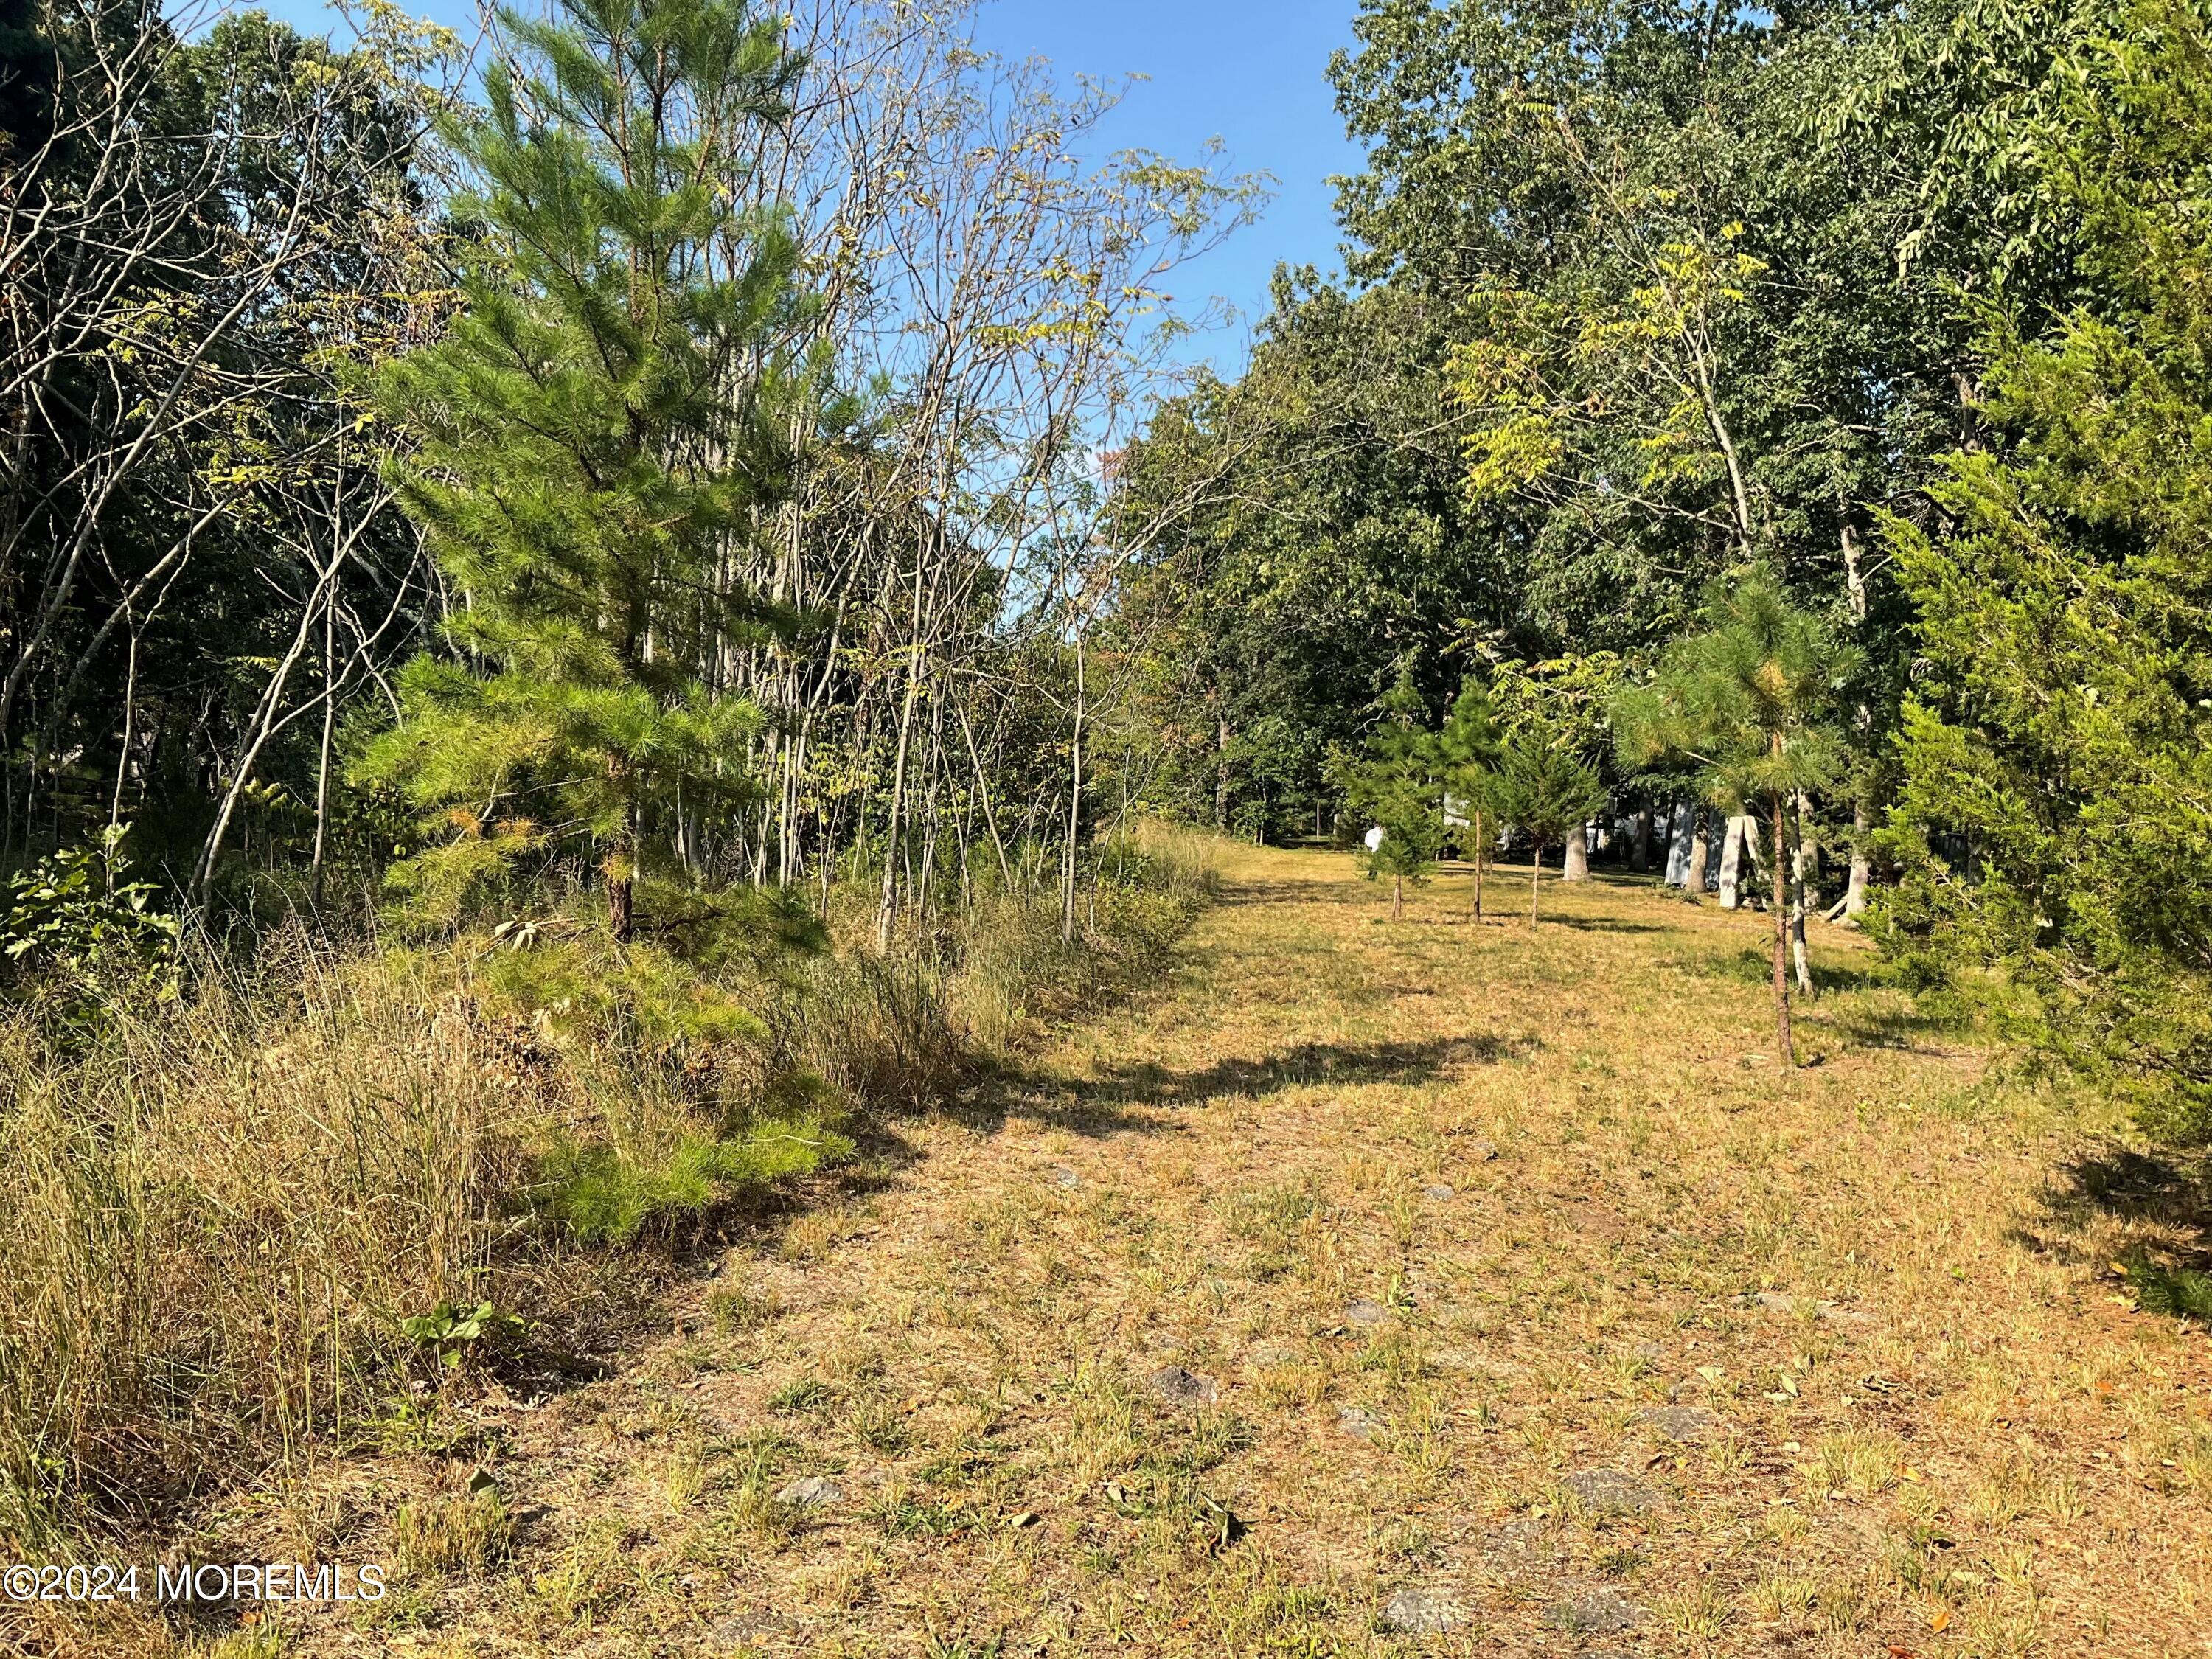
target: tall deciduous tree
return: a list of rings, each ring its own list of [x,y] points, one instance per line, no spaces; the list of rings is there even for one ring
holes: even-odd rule
[[[673,850],[680,814],[736,803],[750,791],[744,762],[757,711],[702,675],[711,647],[766,633],[775,618],[758,596],[728,579],[730,556],[781,489],[776,422],[789,387],[779,352],[803,308],[787,225],[773,210],[738,217],[720,185],[777,121],[798,64],[781,43],[780,23],[738,0],[565,0],[553,25],[505,15],[522,70],[487,77],[488,111],[450,135],[479,186],[467,204],[484,230],[462,279],[464,304],[448,337],[396,363],[382,386],[386,405],[415,440],[399,486],[457,599],[445,631],[458,656],[423,655],[400,677],[401,724],[367,751],[363,773],[399,788],[445,835],[397,873],[416,898],[448,915],[477,881],[542,842],[587,843],[603,878],[613,936],[629,938],[637,872],[653,849]]]

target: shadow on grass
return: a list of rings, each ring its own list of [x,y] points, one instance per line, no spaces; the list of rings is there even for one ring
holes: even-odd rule
[[[1540,1046],[1534,1039],[1485,1035],[1463,1038],[1364,1043],[1305,1043],[1262,1058],[1229,1058],[1195,1072],[1176,1073],[1150,1063],[1112,1069],[1090,1089],[1102,1102],[1155,1105],[1190,1104],[1223,1095],[1263,1097],[1308,1084],[1416,1084],[1434,1081],[1461,1066],[1498,1063],[1521,1056]]]
[[[2048,1235],[2021,1227],[2013,1237],[2033,1249],[2072,1262],[2082,1259],[2085,1233],[2098,1220],[2129,1222],[2143,1234],[2124,1251],[2118,1266],[2141,1310],[2154,1315],[2212,1319],[2212,1163],[2105,1141],[2059,1164],[2043,1195]],[[2094,1265],[2103,1270],[2111,1248],[2100,1248]]]
[[[1676,928],[1659,924],[1601,916],[1584,916],[1554,913],[1542,915],[1540,924],[1541,927],[1562,927],[1580,931],[1626,934],[1650,934],[1673,933]]]
[[[977,1086],[945,1108],[946,1113],[982,1133],[994,1133],[1009,1118],[1018,1117],[1091,1139],[1122,1133],[1180,1133],[1174,1121],[1142,1109],[1194,1105],[1220,1096],[1263,1097],[1307,1084],[1418,1084],[1436,1081],[1463,1066],[1500,1063],[1541,1047],[1534,1038],[1484,1036],[1470,1038],[1368,1043],[1305,1043],[1264,1058],[1228,1058],[1197,1071],[1178,1073],[1149,1063],[1108,1067],[1097,1078],[1078,1079],[1005,1066],[978,1080]]]
[[[1772,969],[1771,944],[1769,940],[1734,951],[1677,954],[1675,964],[1689,972],[1746,984],[1771,985]],[[1861,992],[1882,988],[1887,982],[1876,969],[1866,966],[1841,966],[1815,949],[1809,967],[1816,994],[1821,995]]]
[[[2094,1148],[2059,1166],[2046,1200],[2055,1218],[2079,1224],[2098,1215],[2143,1222],[2193,1235],[2201,1242],[2212,1238],[2212,1171],[2201,1161],[2107,1144]]]

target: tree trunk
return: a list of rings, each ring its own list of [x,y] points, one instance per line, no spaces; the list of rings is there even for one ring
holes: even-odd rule
[[[1815,854],[1806,836],[1804,821],[1810,806],[1802,792],[1798,793],[1794,807],[1796,843],[1789,862],[1794,890],[1790,908],[1792,955],[1798,993],[1810,1001],[1814,996],[1814,988],[1809,969],[1809,954],[1807,936],[1807,912],[1809,901],[1808,885]],[[1778,844],[1777,862],[1781,863],[1781,849]]]
[[[335,603],[326,603],[325,610],[324,673],[325,694],[318,763],[315,806],[315,824],[309,874],[310,904],[319,908],[322,901],[337,696],[334,626]]]
[[[1653,839],[1653,809],[1647,802],[1639,808],[1636,815],[1630,861],[1631,871],[1640,873],[1648,872],[1650,866]]]
[[[1473,897],[1473,914],[1474,921],[1479,924],[1482,919],[1483,879],[1487,846],[1485,838],[1484,814],[1479,809],[1473,814],[1472,827],[1474,866]]]
[[[1539,924],[1538,906],[1538,896],[1540,881],[1542,843],[1537,841],[1532,847],[1531,925],[1533,929]]]
[[[1692,808],[1692,827],[1686,885],[1692,895],[1701,899],[1707,889],[1712,860],[1709,815],[1703,806]]]
[[[1772,824],[1775,838],[1776,855],[1771,860],[1774,921],[1772,968],[1780,1063],[1791,1068],[1796,1066],[1790,1023],[1790,988],[1785,962],[1789,930],[1789,917],[1784,889],[1787,878],[1780,850],[1784,833],[1783,801],[1778,793],[1772,798]]]
[[[1719,903],[1724,910],[1739,908],[1741,901],[1741,886],[1744,852],[1746,819],[1741,815],[1728,817],[1719,874]]]
[[[1076,638],[1076,682],[1070,757],[1070,795],[1063,862],[1062,899],[1062,927],[1064,942],[1072,942],[1074,933],[1075,895],[1078,863],[1077,851],[1083,784],[1083,744],[1085,691],[1085,659],[1083,632],[1079,627]]]
[[[1229,753],[1231,738],[1231,726],[1224,714],[1218,717],[1218,755],[1214,811],[1214,823],[1217,830],[1224,832],[1227,830],[1231,775]]]
[[[1391,915],[1394,921],[1402,917],[1403,898],[1403,874],[1394,874],[1393,902]]]
[[[1670,814],[1668,845],[1664,878],[1667,885],[1690,889],[1692,878],[1691,867],[1693,831],[1698,821],[1697,809],[1688,803],[1677,803]],[[1698,843],[1698,853],[1702,857],[1702,842]]]
[[[628,845],[617,845],[603,860],[601,867],[606,888],[611,938],[618,945],[627,945],[632,939],[634,929],[634,854]]]
[[[1854,921],[1865,907],[1870,862],[1867,845],[1869,823],[1867,808],[1863,801],[1856,807],[1848,886],[1843,907],[1844,917],[1847,922]]]
[[[1562,880],[1567,882],[1586,882],[1590,879],[1588,859],[1587,825],[1577,825],[1571,829],[1565,840]]]

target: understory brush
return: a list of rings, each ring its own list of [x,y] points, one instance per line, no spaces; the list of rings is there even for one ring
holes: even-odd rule
[[[59,1019],[29,991],[0,1006],[0,1541],[45,1553],[157,1526],[221,1489],[418,1423],[447,1392],[617,1346],[676,1249],[769,1187],[847,1158],[854,1113],[924,1101],[1018,1041],[1030,1023],[1124,976],[1179,930],[1209,889],[1201,844],[1163,835],[1103,851],[1073,939],[1062,939],[1057,894],[1021,887],[975,895],[881,954],[862,945],[843,894],[832,890],[832,949],[740,953],[703,968],[659,944],[615,947],[588,918],[550,915],[426,945],[331,945],[291,928],[263,938],[250,965],[198,961],[170,996],[115,995],[95,1024]]]

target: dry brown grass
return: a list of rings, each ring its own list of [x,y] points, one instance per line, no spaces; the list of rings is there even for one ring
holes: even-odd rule
[[[1761,925],[1625,884],[1551,890],[1547,924],[1468,925],[1457,880],[1424,890],[1401,926],[1341,856],[1250,851],[1163,984],[890,1140],[763,1244],[736,1249],[670,1334],[584,1387],[477,1408],[476,1443],[515,1522],[503,1553],[416,1577],[370,1620],[301,1610],[284,1626],[283,1653],[576,1654],[1667,1654],[2175,1656],[2204,1653],[2212,1601],[2212,1359],[2203,1334],[2117,1305],[2106,1264],[2121,1247],[2193,1224],[2093,1111],[1993,1079],[1985,1053],[1876,988],[1837,988],[1802,1017],[1810,1068],[1778,1068],[1762,984],[1740,961]],[[350,1559],[391,1559],[398,1510],[455,1487],[457,1459],[418,1453],[355,1463],[321,1499]],[[1384,1609],[1413,1589],[1457,1622],[1431,1634],[1388,1629]],[[1824,935],[1822,963],[1848,979],[1856,941]],[[234,1516],[224,1540],[258,1548],[265,1522]],[[1173,1401],[1153,1381],[1172,1366],[1198,1379]],[[809,1507],[792,1483],[814,1475],[837,1492]]]

